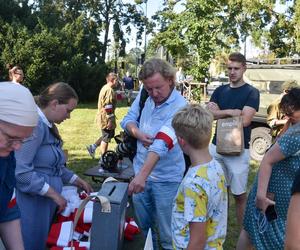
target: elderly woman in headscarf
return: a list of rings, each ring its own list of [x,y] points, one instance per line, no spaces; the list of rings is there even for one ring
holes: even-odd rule
[[[0,85],[0,237],[6,249],[22,250],[24,249],[20,226],[20,214],[19,209],[15,202],[14,188],[16,182],[14,173],[16,165],[14,151],[19,149],[25,138],[29,137],[32,133],[33,129],[37,124],[38,118],[37,109],[33,97],[28,89],[20,85],[11,84],[10,82],[1,82]]]

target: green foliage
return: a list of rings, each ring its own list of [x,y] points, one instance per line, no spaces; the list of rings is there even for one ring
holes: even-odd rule
[[[239,43],[245,41],[247,37],[251,37],[256,46],[267,49],[277,57],[286,57],[299,52],[300,45],[300,28],[299,24],[300,12],[300,6],[299,1],[280,1],[284,5],[280,13],[275,11],[279,1],[271,0],[220,0],[216,1],[198,0],[174,0],[172,1],[165,1],[164,9],[158,12],[154,18],[155,21],[160,24],[160,32],[154,35],[151,45],[154,49],[163,46],[172,56],[175,62],[188,66],[185,71],[193,75],[195,79],[200,80],[207,76],[208,69],[211,59],[219,55],[233,51],[239,50]],[[183,7],[178,8],[179,4]],[[181,61],[190,61],[186,63]]]
[[[158,13],[158,20],[164,20],[161,32],[154,37],[153,46],[165,46],[174,59],[185,58],[192,59],[193,63],[190,68],[186,70],[188,73],[193,75],[196,80],[203,80],[207,75],[207,71],[211,60],[220,48],[229,48],[230,45],[227,42],[229,39],[236,44],[237,42],[237,33],[229,29],[230,18],[226,14],[228,7],[227,1],[196,1],[186,1],[183,12],[178,13],[174,12],[174,8],[176,1],[168,2],[164,11]]]
[[[78,17],[78,19],[72,24],[67,23],[62,29],[51,29],[44,25],[40,20],[34,31],[30,31],[26,27],[19,23],[15,22],[3,25],[1,35],[1,65],[4,72],[6,63],[20,64],[23,68],[26,76],[24,84],[30,88],[34,95],[38,93],[47,85],[55,81],[64,81],[69,83],[73,86],[80,96],[81,100],[95,100],[98,95],[96,89],[98,90],[104,82],[105,76],[107,70],[104,64],[100,62],[89,64],[88,58],[90,51],[84,48],[86,44],[84,33],[84,26],[79,26],[82,22],[82,17]]]
[[[104,61],[108,40],[105,44],[100,42],[99,35],[101,31],[108,32],[111,20],[115,25],[115,38],[120,48],[120,55],[124,55],[126,43],[123,30],[123,24],[134,24],[135,20],[141,25],[141,13],[137,11],[134,5],[122,3],[114,0],[100,1],[86,0],[82,1],[64,0],[53,1],[49,0],[36,0],[32,1],[20,0],[8,1],[0,0],[0,67],[2,78],[7,80],[8,74],[5,65],[9,63],[21,65],[25,73],[25,79],[24,84],[29,87],[34,94],[39,93],[42,88],[55,81],[64,81],[69,83],[76,89],[82,101],[96,100],[98,96],[98,91],[105,82],[105,76],[109,70]],[[107,13],[101,16],[102,10],[106,6]],[[105,15],[108,14],[107,20]]]

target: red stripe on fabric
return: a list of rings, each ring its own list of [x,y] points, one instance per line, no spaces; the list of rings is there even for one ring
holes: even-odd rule
[[[53,246],[57,245],[57,241],[59,237],[61,229],[62,223],[54,223],[56,224],[52,224],[49,235],[48,236],[47,241],[47,245],[49,246]]]
[[[16,198],[14,198],[11,200],[10,201],[8,204],[8,208],[13,208],[16,204]]]
[[[155,138],[156,139],[160,139],[166,142],[168,149],[170,150],[174,147],[172,138],[166,134],[162,132],[158,132]]]
[[[105,110],[108,114],[109,113],[113,112],[113,109],[111,108],[105,108]]]

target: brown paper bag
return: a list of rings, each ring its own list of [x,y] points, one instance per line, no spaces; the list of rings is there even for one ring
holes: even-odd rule
[[[240,155],[241,153],[244,149],[244,139],[243,128],[242,117],[240,116],[234,116],[236,117],[231,117],[223,119],[219,119],[217,122],[217,128],[216,149],[217,153],[224,155]]]

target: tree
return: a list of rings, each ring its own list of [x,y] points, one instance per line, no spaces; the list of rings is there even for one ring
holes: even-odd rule
[[[233,44],[237,44],[237,32],[232,31],[228,32],[228,21],[230,21],[226,13],[228,6],[227,1],[210,1],[202,0],[194,1],[190,0],[183,3],[184,7],[183,11],[179,13],[174,12],[175,5],[182,1],[172,1],[166,2],[166,8],[161,13],[157,13],[164,19],[162,30],[154,39],[153,44],[165,46],[175,59],[185,57],[193,60],[193,64],[188,70],[196,79],[201,80],[207,75],[207,70],[211,60],[214,56],[217,50],[223,47],[228,48],[232,45],[227,44],[230,39]]]
[[[104,33],[103,38],[103,44],[101,56],[104,61],[106,57],[107,48],[109,44],[109,32],[112,25],[118,25],[120,31],[123,30],[122,32],[118,32],[119,40],[123,41],[125,39],[124,34],[124,30],[129,36],[131,32],[131,25],[135,25],[138,29],[138,35],[140,38],[143,31],[142,26],[144,22],[143,18],[143,13],[137,9],[136,5],[127,3],[125,5],[122,1],[112,0],[87,0],[87,4],[91,16],[100,27],[100,24],[103,28]],[[124,47],[124,41],[123,44]]]
[[[156,19],[161,23],[161,32],[155,35],[151,45],[155,47],[164,46],[176,60],[183,58],[187,58],[194,61],[188,70],[199,80],[203,79],[206,76],[211,59],[215,57],[215,55],[234,50],[239,50],[239,45],[240,41],[245,41],[248,36],[251,36],[257,46],[264,47],[266,39],[269,43],[270,49],[279,55],[283,55],[290,51],[293,45],[291,22],[285,18],[286,14],[280,15],[274,11],[275,7],[276,1],[264,0],[220,0],[216,1],[196,0],[175,0],[171,1],[165,1],[165,7],[163,11],[157,13]],[[183,6],[181,12],[175,11],[175,7],[180,4]],[[291,13],[291,9],[286,11]],[[294,23],[298,22],[295,19]]]

